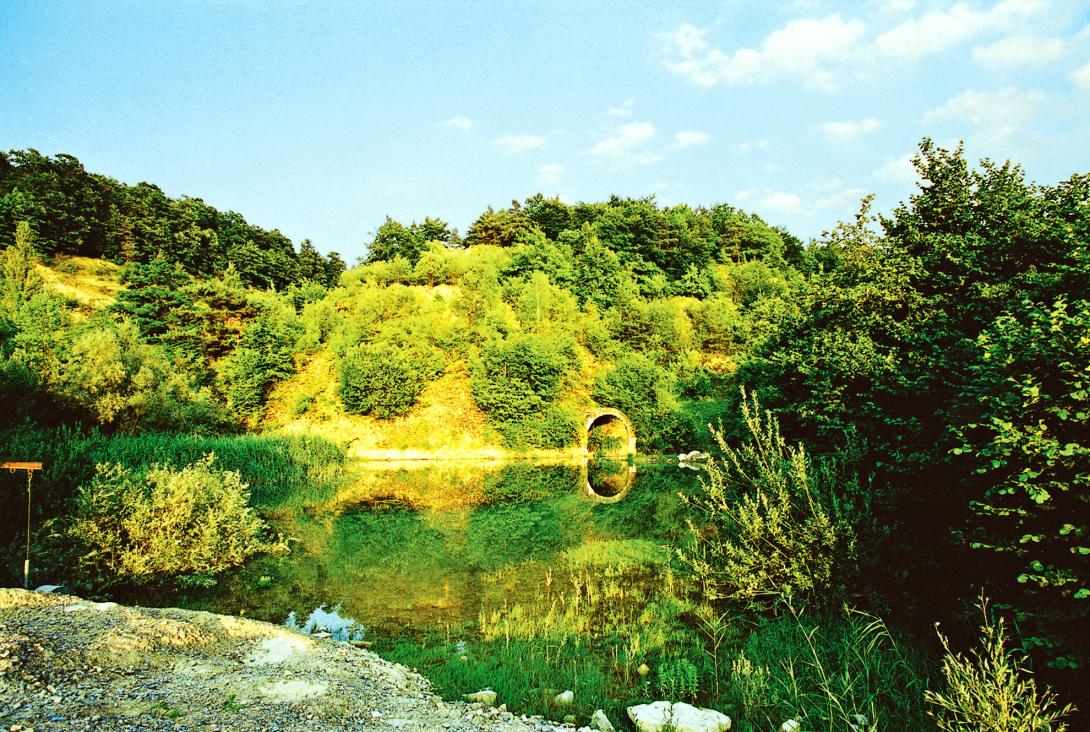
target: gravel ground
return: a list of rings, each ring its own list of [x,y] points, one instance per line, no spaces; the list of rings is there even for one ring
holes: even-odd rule
[[[384,660],[369,651],[327,639],[317,639],[279,626],[242,618],[173,609],[148,609],[85,601],[78,598],[0,588],[0,730],[19,732],[54,730],[201,730],[271,732],[293,730],[426,730],[510,732],[570,731],[574,728],[474,704],[444,702],[432,693],[427,680],[405,667]]]

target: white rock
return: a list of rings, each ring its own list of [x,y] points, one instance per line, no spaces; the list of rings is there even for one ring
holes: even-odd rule
[[[553,702],[554,706],[563,708],[570,707],[574,700],[574,692],[570,690],[565,690],[565,691],[555,696]]]
[[[615,729],[605,713],[603,709],[597,709],[592,715],[590,721],[590,727],[601,732],[615,732]]]
[[[683,702],[672,704],[666,701],[659,701],[649,704],[632,706],[627,709],[630,718],[640,732],[661,732],[668,724],[677,732],[726,732],[731,729],[731,721],[729,717],[715,710],[698,708]]]
[[[866,732],[869,728],[869,720],[864,714],[852,714],[852,721],[850,725],[853,732]]]
[[[794,719],[790,719],[781,724],[781,732],[799,732],[801,729],[801,723]]]
[[[493,706],[497,698],[497,693],[490,689],[485,689],[477,692],[465,695],[466,701],[484,704],[487,706]]]

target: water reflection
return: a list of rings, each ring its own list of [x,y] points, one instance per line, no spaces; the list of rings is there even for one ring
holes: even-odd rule
[[[291,540],[291,554],[260,558],[223,579],[216,588],[164,601],[280,622],[292,611],[304,618],[315,607],[340,605],[346,615],[387,636],[433,632],[485,632],[483,620],[518,606],[530,614],[555,608],[559,591],[585,613],[590,596],[633,604],[633,612],[646,600],[640,587],[654,582],[669,554],[667,548],[686,531],[677,492],[693,481],[693,475],[674,466],[656,466],[599,458],[579,464],[545,465],[526,462],[503,465],[484,463],[439,463],[392,466],[377,464],[357,466],[353,482],[329,501],[273,516],[276,530]]]
[[[583,495],[594,502],[606,504],[612,504],[621,501],[628,495],[635,483],[636,473],[636,462],[605,458],[591,458],[583,462],[581,476],[583,484]]]

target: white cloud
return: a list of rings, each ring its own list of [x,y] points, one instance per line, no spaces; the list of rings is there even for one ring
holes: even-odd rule
[[[759,49],[740,48],[729,54],[706,41],[707,31],[688,24],[681,25],[671,33],[661,34],[661,60],[665,68],[697,85],[710,87],[722,82],[733,84],[767,79],[783,75],[796,75],[812,86],[828,91],[836,90],[837,74],[830,66],[848,59],[858,53],[865,26],[858,20],[844,21],[838,13],[819,19],[802,18],[791,21],[765,38]]]
[[[980,92],[969,90],[948,100],[945,104],[926,113],[923,120],[928,123],[946,119],[963,120],[972,125],[986,139],[993,142],[1002,142],[1018,131],[1022,123],[1031,117],[1036,108],[1045,100],[1045,95],[1038,91],[1019,89],[1015,87],[1007,87],[996,92]]]
[[[1027,36],[1010,36],[989,45],[974,47],[972,55],[974,61],[981,65],[997,69],[1005,69],[1030,65],[1052,63],[1065,55],[1066,49],[1064,41],[1058,38],[1043,38]]]
[[[632,114],[635,104],[635,100],[630,98],[621,105],[619,106],[611,106],[605,114],[611,117],[626,117]]]
[[[710,142],[712,136],[707,133],[699,131],[683,131],[675,134],[674,138],[678,147],[686,147],[704,144]]]
[[[746,189],[738,191],[735,195],[735,199],[740,203],[750,205],[760,210],[778,213],[803,213],[802,200],[797,194],[780,191],[776,191],[766,187]]]
[[[544,137],[535,135],[507,135],[494,140],[493,143],[502,149],[506,152],[514,154],[521,154],[532,150],[544,148],[548,140]]]
[[[604,159],[610,159],[615,161],[639,163],[649,163],[661,160],[662,155],[645,150],[645,145],[655,137],[656,131],[652,123],[635,121],[621,125],[615,129],[612,135],[600,141],[589,150],[588,154]]]
[[[827,137],[834,141],[843,142],[851,141],[882,128],[882,122],[871,116],[857,122],[853,121],[831,122],[823,123],[820,127]]]
[[[778,191],[774,191],[761,198],[757,203],[758,207],[770,211],[781,213],[798,213],[802,211],[802,203],[800,198],[797,194]]]
[[[899,184],[914,184],[917,178],[917,172],[912,161],[915,153],[909,153],[899,157],[890,159],[873,173],[873,177],[883,181]]]
[[[457,116],[449,119],[440,124],[443,127],[456,128],[467,134],[472,130],[472,121],[468,118],[464,116]]]
[[[556,163],[550,163],[541,166],[537,172],[539,181],[545,184],[554,184],[559,183],[563,176],[565,170],[562,164]]]
[[[730,148],[733,152],[741,154],[747,154],[755,150],[762,150],[767,148],[770,144],[768,140],[763,138],[752,142],[744,142],[732,144]]]
[[[891,15],[896,14],[901,14],[912,10],[915,6],[915,0],[888,0],[884,3],[880,6],[880,13]]]
[[[942,51],[982,33],[995,31],[1016,30],[1045,7],[1045,0],[1002,0],[990,8],[980,9],[976,5],[960,2],[945,10],[936,10],[908,20],[881,34],[875,40],[875,46],[880,52],[898,59],[907,60],[916,59]]]
[[[1079,87],[1090,90],[1090,62],[1073,71],[1070,75],[1071,80]]]

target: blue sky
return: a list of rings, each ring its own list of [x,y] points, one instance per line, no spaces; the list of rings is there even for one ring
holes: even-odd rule
[[[871,191],[886,211],[914,190],[914,175],[908,160],[924,135],[950,146],[964,139],[969,157],[1019,161],[1030,179],[1049,184],[1090,169],[1090,3],[1079,0],[928,1],[914,0],[680,3],[548,2],[455,3],[7,2],[0,3],[0,147],[74,153],[90,169],[128,182],[153,181],[172,195],[191,194],[257,223],[355,259],[386,214],[405,221],[439,215],[463,231],[481,210],[541,191],[572,201],[655,194],[663,204],[732,202],[808,239],[856,211],[861,196]]]

